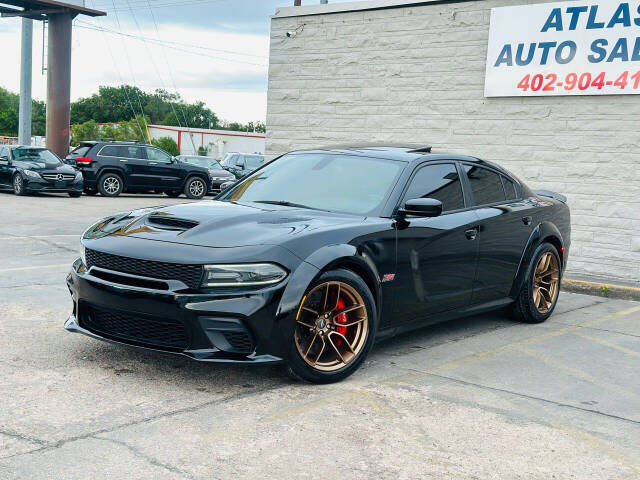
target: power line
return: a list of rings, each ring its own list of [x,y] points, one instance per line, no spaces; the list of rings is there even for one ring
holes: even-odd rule
[[[165,2],[167,3],[153,4],[154,8],[160,8],[177,6],[181,6],[200,5],[210,3],[216,3],[223,0],[177,0],[173,1],[169,0]],[[124,7],[123,5],[117,6],[113,5],[113,8],[109,7],[101,7],[101,8],[113,11],[126,11],[130,9]],[[143,9],[147,8],[140,0],[139,2],[131,6],[135,9]]]
[[[263,59],[268,59],[268,56],[247,53],[243,52],[220,49],[198,45],[172,41],[168,40],[163,40],[123,33],[87,22],[83,22],[77,21],[76,25],[87,27],[93,27],[93,29],[100,29],[110,33],[127,36],[131,38],[144,39],[156,43],[160,43],[205,50],[234,55],[251,57]]]
[[[190,54],[232,63],[236,63],[261,67],[268,67],[268,65],[240,60],[205,54],[203,53],[197,52],[176,46],[177,42],[173,42],[161,40],[157,40],[147,37],[142,37],[121,32],[114,31],[96,26],[90,26],[83,24],[78,24],[77,27],[80,28],[97,31],[103,31],[109,33],[142,41],[146,41],[158,45],[163,45],[168,48]],[[191,46],[188,48],[193,48],[196,46]]]

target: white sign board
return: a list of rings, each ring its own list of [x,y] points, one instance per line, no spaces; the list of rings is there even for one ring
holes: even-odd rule
[[[521,96],[640,94],[640,0],[623,2],[612,0],[576,1],[492,8],[485,80],[485,97]]]

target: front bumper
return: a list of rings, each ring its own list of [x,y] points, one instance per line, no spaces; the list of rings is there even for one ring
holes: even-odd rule
[[[293,322],[286,318],[277,320],[277,309],[287,282],[269,288],[235,293],[182,293],[129,287],[96,277],[93,268],[89,273],[78,258],[74,264],[67,278],[67,284],[73,299],[73,312],[64,325],[68,331],[81,333],[100,340],[186,356],[194,360],[210,362],[259,363],[281,362],[289,349],[292,336]]]
[[[82,193],[84,186],[83,178],[67,181],[59,182],[25,176],[23,176],[25,190],[29,192],[41,192],[58,193],[77,192]]]

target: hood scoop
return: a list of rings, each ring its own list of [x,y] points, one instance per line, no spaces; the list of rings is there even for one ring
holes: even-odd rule
[[[148,217],[147,222],[149,224],[160,228],[166,230],[186,231],[199,225],[199,222],[193,220],[169,216],[165,215],[153,214]]]

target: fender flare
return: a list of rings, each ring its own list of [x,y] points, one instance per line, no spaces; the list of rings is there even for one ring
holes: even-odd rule
[[[301,299],[311,283],[325,271],[333,267],[350,269],[362,277],[366,276],[363,280],[372,291],[376,305],[378,326],[381,314],[381,302],[382,298],[380,276],[374,263],[366,252],[360,252],[354,245],[344,244],[336,244],[323,247],[309,255],[293,273],[282,296],[277,313],[277,318],[292,313],[296,313]]]
[[[511,290],[509,297],[516,298],[526,279],[526,273],[532,258],[533,254],[540,244],[546,239],[550,237],[555,237],[560,244],[564,246],[564,241],[562,235],[557,227],[552,223],[548,221],[543,221],[532,231],[522,255]],[[562,265],[561,269],[564,269],[564,262],[561,253],[558,252],[561,256]]]

